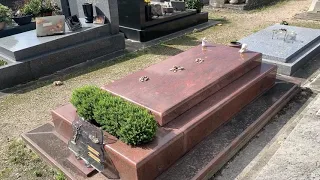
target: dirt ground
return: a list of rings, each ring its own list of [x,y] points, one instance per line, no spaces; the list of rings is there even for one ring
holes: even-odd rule
[[[307,10],[312,0],[288,0],[269,7],[247,12],[243,12],[226,10],[211,10],[207,9],[210,13],[210,18],[218,20],[222,22],[222,26],[218,26],[212,27],[201,32],[195,32],[141,51],[132,53],[111,62],[107,62],[96,65],[83,71],[61,77],[48,81],[40,81],[33,85],[2,97],[0,97],[0,143],[2,144],[0,148],[0,179],[63,179],[62,175],[45,164],[33,153],[25,147],[24,143],[20,140],[19,135],[49,121],[50,121],[50,110],[68,102],[73,89],[86,85],[94,85],[101,86],[135,71],[142,69],[188,49],[199,44],[202,38],[206,37],[210,42],[224,44],[239,39],[275,23],[285,20],[291,25],[301,26],[315,28],[320,28],[320,24],[318,23],[293,19],[294,15]],[[63,80],[64,86],[52,86],[53,80]]]

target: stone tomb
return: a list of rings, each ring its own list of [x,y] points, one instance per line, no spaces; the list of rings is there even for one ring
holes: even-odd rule
[[[263,62],[270,64],[276,64],[278,67],[278,73],[286,75],[291,75],[297,70],[305,63],[309,60],[314,56],[319,53],[320,47],[320,30],[316,29],[305,28],[299,27],[280,25],[276,24],[265,29],[251,35],[240,40],[240,42],[248,44],[248,49],[254,51],[263,53]],[[292,31],[296,34],[294,39],[290,39],[290,35],[292,38]],[[287,33],[287,38],[284,37]],[[280,32],[282,28],[283,32]]]
[[[297,84],[284,82],[275,84],[276,78],[276,66],[261,63],[262,54],[252,52],[247,52],[239,55],[238,49],[219,45],[213,45],[204,50],[200,45],[175,56],[102,87],[105,90],[148,109],[155,115],[157,121],[160,125],[156,137],[151,143],[135,147],[129,146],[110,136],[104,147],[105,151],[111,159],[122,180],[173,179],[183,179],[202,178],[220,167],[232,157],[254,134],[258,132],[271,117],[284,106],[297,90]],[[68,140],[73,137],[71,124],[77,117],[76,110],[70,103],[52,111],[53,124],[49,123],[22,135],[25,141],[41,155],[59,168],[71,179],[103,179],[102,174],[96,173],[94,169],[85,167],[82,161],[77,161],[67,147]],[[169,71],[174,66],[183,66],[184,70],[176,72]],[[203,156],[199,157],[188,154],[200,150]],[[149,80],[145,82],[138,81],[141,76],[149,76]],[[232,117],[241,111],[240,117],[235,116],[236,120],[228,122]],[[195,62],[196,58],[202,58],[202,63]],[[249,104],[250,108],[243,111],[240,110]],[[211,137],[210,141],[203,141],[207,136]],[[247,117],[242,114],[254,114],[254,116]],[[261,96],[261,98],[251,103],[255,99]],[[212,138],[216,138],[212,143]]]
[[[142,0],[118,0],[119,11],[119,15],[120,31],[125,34],[126,38],[131,39],[137,41],[143,42],[151,40],[181,30],[203,23],[208,22],[208,13],[206,12],[197,13],[196,10],[189,10],[178,12],[173,13],[158,17],[154,17],[153,16],[151,20],[147,20],[146,3]]]
[[[108,19],[107,24],[93,24],[85,23],[84,19],[80,18],[83,28],[73,32],[69,31],[66,24],[66,33],[61,35],[42,37],[36,37],[36,30],[29,31],[2,38],[0,40],[0,58],[7,61],[8,65],[0,67],[0,89],[6,88],[33,80],[45,75],[51,74],[62,69],[90,60],[96,59],[103,60],[113,57],[112,54],[123,51],[125,47],[125,43],[123,34],[119,33],[119,28],[117,12],[117,0],[102,0],[97,4],[93,4],[100,8],[100,9]],[[79,10],[73,13],[78,14],[82,17],[82,13]],[[108,7],[113,10],[108,11]],[[101,3],[104,4],[100,7]]]
[[[308,11],[306,12],[299,13],[295,15],[295,18],[300,19],[307,20],[311,20],[320,21],[320,0],[313,0],[310,7]]]
[[[311,12],[315,13],[319,13],[320,11],[320,0],[313,0],[310,7],[308,11]]]

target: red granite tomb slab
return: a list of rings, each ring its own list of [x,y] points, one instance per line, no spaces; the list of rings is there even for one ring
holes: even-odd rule
[[[275,66],[264,64],[255,68],[232,83],[223,88],[177,118],[165,126],[159,128],[155,140],[149,144],[137,147],[132,147],[118,141],[105,145],[105,149],[115,165],[120,174],[121,179],[152,179],[158,176],[173,164],[177,160],[181,157],[200,141],[221,125],[226,122],[237,112],[247,104],[274,84],[276,68]],[[76,117],[75,109],[70,104],[53,111],[53,116],[56,117],[56,122],[64,121],[69,127],[55,129],[61,131],[70,129],[72,122]],[[67,140],[72,136],[66,132],[62,132]]]
[[[116,95],[150,110],[155,116],[161,127],[211,95],[218,91],[254,68],[260,64],[262,54],[253,52],[247,52],[244,54],[240,54],[237,48],[233,48],[220,45],[213,45],[203,50],[200,45],[170,58],[164,61],[149,67],[141,71],[137,72],[103,87],[102,88]],[[169,70],[175,66],[180,66],[186,69],[175,73]],[[151,80],[144,82],[139,82],[139,77],[147,76]],[[198,57],[204,60],[201,64],[195,62]]]

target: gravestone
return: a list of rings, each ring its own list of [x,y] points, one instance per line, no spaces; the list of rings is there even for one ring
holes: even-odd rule
[[[311,5],[309,9],[309,12],[313,12],[316,13],[320,12],[320,0],[313,0]]]
[[[197,13],[195,9],[188,9],[185,11],[174,11],[174,13],[165,14],[162,16],[152,16],[152,15],[148,10],[149,6],[142,0],[118,0],[119,14],[120,31],[124,33],[127,38],[137,41],[143,42],[158,38],[196,25],[208,22],[208,13],[206,12]],[[151,3],[168,3],[166,2],[156,1],[158,2],[151,1]]]
[[[299,13],[295,15],[295,18],[305,20],[307,20],[320,21],[320,0],[313,0],[310,7],[308,11],[306,12]]]
[[[119,26],[117,12],[117,0],[100,0],[93,4],[96,8],[95,15],[105,15],[108,20],[105,24],[101,24],[85,23],[84,18],[80,18],[82,28],[75,31],[71,31],[66,27],[66,33],[61,35],[42,37],[37,37],[36,30],[29,31],[5,37],[0,39],[0,58],[5,60],[10,63],[6,66],[0,67],[0,89],[11,87],[15,85],[37,79],[41,77],[83,62],[90,60],[106,60],[123,51],[125,47],[125,43],[123,34],[119,33]],[[84,17],[82,6],[83,1],[77,0],[79,1],[70,1],[70,6],[71,14],[78,14],[80,17]],[[108,8],[112,9],[109,12]]]
[[[263,61],[270,64],[278,64],[278,73],[287,75],[291,75],[313,56],[314,56],[319,52],[320,48],[320,30],[307,28],[298,27],[281,25],[277,24],[260,31],[240,40],[240,42],[248,44],[248,49],[254,51],[263,53]],[[293,32],[295,35],[295,39],[289,39],[289,38]]]
[[[83,18],[85,17],[83,11],[82,4],[89,2],[92,2],[94,11],[94,16],[98,15],[102,15],[106,17],[108,22],[111,24],[111,34],[115,34],[119,32],[119,26],[118,9],[117,0],[94,0],[90,1],[86,0],[69,0],[69,4],[71,12],[71,15],[78,15],[78,17]]]

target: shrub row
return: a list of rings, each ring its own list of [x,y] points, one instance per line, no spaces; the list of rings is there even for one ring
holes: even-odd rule
[[[114,96],[107,92],[99,88],[92,86],[87,86],[74,90],[71,99],[71,103],[75,106],[80,117],[82,117],[87,120],[95,120],[102,128],[104,130],[116,137],[122,141],[130,145],[138,145],[146,143],[152,141],[156,133],[157,129],[157,124],[153,115],[149,113],[149,111],[143,108],[125,100],[119,97]]]

